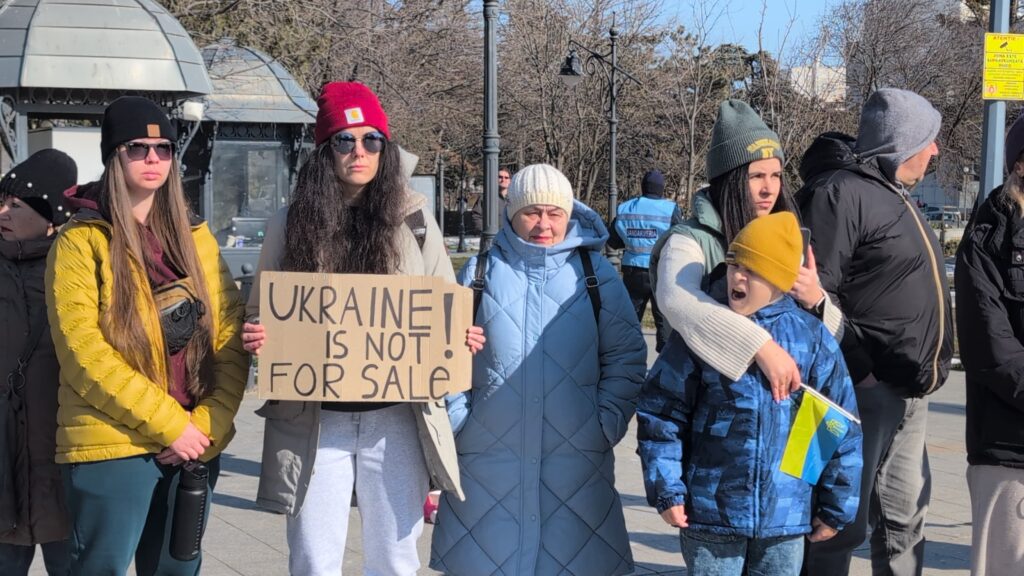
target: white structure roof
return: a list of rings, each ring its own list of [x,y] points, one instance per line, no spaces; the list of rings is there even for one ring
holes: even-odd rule
[[[250,47],[239,47],[231,38],[225,38],[214,44],[203,48],[202,53],[213,84],[213,94],[207,97],[208,107],[203,119],[224,122],[278,123],[285,124],[314,124],[317,112],[317,105],[284,67],[264,53]]]
[[[25,88],[52,88],[154,92],[170,92],[197,95],[210,93],[212,88],[199,52],[181,24],[156,2],[149,0],[8,0],[0,6],[0,89]]]

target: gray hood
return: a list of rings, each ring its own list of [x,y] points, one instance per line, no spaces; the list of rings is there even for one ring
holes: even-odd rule
[[[894,183],[897,168],[907,160],[922,150],[936,139],[941,125],[941,114],[922,96],[906,90],[887,88],[873,92],[862,109],[857,140],[853,151],[864,160],[876,158],[879,168],[887,179]]]

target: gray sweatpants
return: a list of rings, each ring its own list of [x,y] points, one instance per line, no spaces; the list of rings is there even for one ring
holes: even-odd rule
[[[416,545],[423,528],[423,506],[429,487],[429,479],[411,406],[402,404],[388,408],[358,413],[321,411],[320,438],[315,459],[314,471],[302,508],[296,517],[288,517],[289,571],[294,576],[338,576],[341,572],[347,536],[351,499],[354,487],[360,512],[363,545],[364,573],[369,576],[414,576],[420,566]]]
[[[972,512],[972,539],[971,562],[973,576],[980,576],[1018,573],[1024,563],[1024,470],[998,466],[970,465],[967,470]]]
[[[906,398],[901,388],[872,378],[855,386],[855,390],[863,431],[863,469],[860,503],[856,520],[830,540],[808,545],[802,574],[810,576],[849,574],[852,552],[865,541],[869,528],[873,574],[881,576],[921,576],[923,572],[925,538],[924,534],[925,518],[931,496],[931,476],[926,447],[926,429],[929,401],[925,398]]]

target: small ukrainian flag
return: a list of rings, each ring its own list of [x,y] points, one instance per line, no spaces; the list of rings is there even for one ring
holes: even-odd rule
[[[802,384],[804,393],[785,448],[780,469],[783,472],[806,481],[812,485],[816,485],[826,465],[849,430],[851,423],[861,424],[857,418],[816,390]]]

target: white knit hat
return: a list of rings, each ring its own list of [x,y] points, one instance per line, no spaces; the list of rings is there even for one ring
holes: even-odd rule
[[[571,215],[573,204],[573,192],[571,184],[564,174],[553,166],[545,164],[535,164],[526,167],[515,173],[512,177],[507,196],[507,212],[510,220],[517,212],[530,205],[550,205],[560,207],[566,212],[567,216]]]

